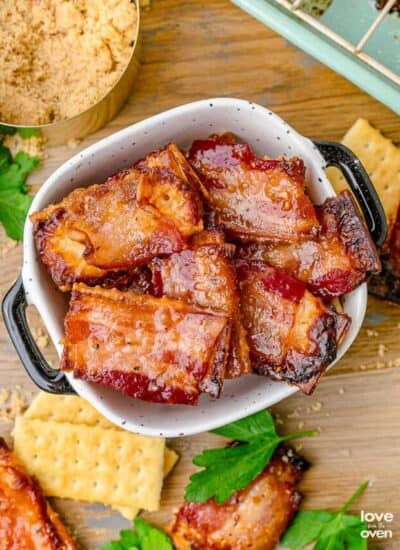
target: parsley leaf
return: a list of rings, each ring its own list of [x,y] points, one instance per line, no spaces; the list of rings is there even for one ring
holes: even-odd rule
[[[24,139],[34,136],[38,136],[40,132],[38,128],[18,128],[17,131],[20,136]]]
[[[27,194],[28,190],[26,183],[26,178],[37,166],[39,162],[39,158],[28,155],[25,151],[19,151],[13,159],[9,149],[0,142],[0,221],[9,237],[15,240],[22,240],[24,224],[28,210],[33,199]]]
[[[193,464],[205,468],[190,477],[190,482],[186,489],[185,500],[191,502],[204,502],[213,496],[217,503],[221,504],[227,501],[235,491],[245,488],[266,466],[280,443],[292,439],[317,435],[316,431],[296,433],[285,436],[279,436],[276,431],[272,415],[267,411],[261,411],[251,416],[214,430],[213,433],[234,439],[240,443],[236,446],[224,448],[207,450],[193,458]]]
[[[355,500],[364,492],[369,482],[363,482],[352,496],[338,512],[334,513],[322,511],[302,511],[297,514],[281,541],[282,545],[293,550],[300,550],[310,543],[315,542],[314,550],[367,550],[367,540],[361,537],[361,531],[368,529],[367,523],[355,516],[346,513]]]
[[[28,195],[15,191],[0,191],[0,222],[4,227],[8,236],[9,237],[14,240],[22,240],[23,236],[23,230],[26,216],[32,201],[32,197]]]
[[[169,537],[161,530],[157,529],[141,518],[136,518],[134,521],[135,531],[129,530],[124,530],[120,531],[120,539],[117,541],[113,541],[107,542],[102,545],[102,550],[173,550],[173,546]]]
[[[13,135],[16,133],[17,129],[11,126],[4,125],[0,124],[0,134],[7,135]]]

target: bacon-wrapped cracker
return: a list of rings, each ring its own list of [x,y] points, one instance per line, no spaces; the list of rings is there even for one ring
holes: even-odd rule
[[[311,294],[306,288],[305,284],[288,275],[284,272],[259,261],[236,260],[236,267],[241,293],[242,318],[247,334],[254,371],[259,374],[268,376],[276,380],[283,380],[296,385],[306,394],[312,393],[320,377],[336,356],[337,338],[336,314],[321,299]]]
[[[196,404],[202,391],[218,398],[222,387],[228,352],[230,329],[229,318],[221,313],[205,311],[198,307],[168,298],[157,298],[147,295],[139,295],[131,291],[122,292],[115,289],[92,288],[80,283],[74,285],[69,310],[65,320],[64,350],[61,365],[62,370],[72,371],[76,377],[111,387],[128,395],[148,401],[175,404]]]
[[[6,550],[10,549],[49,550],[78,550],[78,546],[72,538],[58,516],[47,502],[38,484],[26,472],[10,451],[2,438],[0,438],[0,548]]]
[[[319,225],[314,208],[304,189],[305,167],[303,161],[297,158],[286,160],[266,160],[256,157],[249,145],[236,143],[233,134],[224,134],[220,136],[215,135],[205,140],[193,142],[188,158],[199,175],[205,189],[204,196],[209,208],[214,211],[215,222],[232,237],[244,241],[276,241],[295,242],[317,233]]]
[[[241,245],[237,251],[237,257],[252,260],[262,260],[271,265],[283,270],[299,280],[304,282],[313,293],[327,298],[341,295],[350,291],[366,280],[369,275],[380,271],[381,267],[378,253],[363,220],[360,215],[349,191],[343,191],[337,197],[327,199],[321,206],[317,206],[316,210],[321,229],[318,237],[296,243],[270,243],[262,244],[254,243]]]
[[[169,531],[177,550],[224,550],[228,549],[241,550],[273,550],[299,507],[301,496],[296,489],[296,485],[300,479],[302,472],[307,466],[306,462],[296,455],[291,450],[280,448],[262,473],[244,489],[237,491],[225,504],[217,504],[213,498],[201,504],[190,502],[184,503],[175,515]]]
[[[216,231],[205,231],[196,235],[192,240],[190,248],[162,259],[158,258],[152,261],[151,267],[153,274],[153,287],[156,297],[165,295],[175,299],[180,299],[208,310],[222,312],[229,316],[232,329],[228,364],[226,374],[226,378],[235,378],[251,370],[246,334],[241,321],[239,296],[231,257],[235,247],[224,242],[223,234]]]

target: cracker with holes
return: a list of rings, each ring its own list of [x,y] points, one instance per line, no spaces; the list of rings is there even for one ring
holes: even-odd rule
[[[38,479],[46,495],[107,504],[120,508],[143,508],[149,511],[156,511],[159,507],[163,476],[165,440],[136,435],[117,429],[88,426],[18,417],[14,430],[14,451],[19,460],[24,464],[28,471]]]
[[[394,225],[400,201],[400,148],[396,147],[390,140],[386,138],[365,119],[358,119],[345,135],[342,141],[360,160],[367,171],[383,205],[389,223],[389,234]],[[337,194],[348,187],[342,174],[336,169],[328,167],[327,174]]]
[[[25,419],[33,419],[88,426],[98,426],[105,429],[121,430],[96,411],[87,401],[77,396],[49,394],[45,392],[39,392],[35,397],[24,416]],[[178,459],[177,453],[173,450],[165,447],[164,456],[164,467],[163,474],[164,478],[171,472]],[[139,510],[138,507],[113,505],[113,508],[120,512],[123,516],[130,520],[136,516]],[[129,437],[134,439],[138,436],[129,433]]]

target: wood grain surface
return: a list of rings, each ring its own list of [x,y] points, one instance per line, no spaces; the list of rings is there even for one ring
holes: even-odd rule
[[[142,14],[142,65],[136,85],[127,106],[107,127],[86,139],[74,150],[66,146],[49,149],[43,167],[32,175],[31,183],[39,186],[55,168],[82,148],[127,125],[178,104],[211,96],[231,96],[244,98],[269,106],[303,134],[324,139],[338,140],[358,116],[366,117],[389,137],[400,142],[400,126],[398,116],[347,81],[305,54],[225,0],[202,2],[198,0],[153,0]],[[305,508],[323,507],[329,509],[339,508],[362,480],[370,480],[370,487],[353,509],[394,513],[394,522],[386,527],[393,530],[393,539],[371,544],[370,548],[400,549],[400,367],[400,307],[370,297],[367,317],[359,336],[346,356],[325,378],[313,396],[308,398],[297,394],[273,408],[280,418],[279,429],[284,433],[300,427],[321,429],[320,437],[302,442],[301,452],[313,464],[301,485]],[[116,537],[119,529],[128,526],[123,518],[100,505],[87,505],[77,502],[56,500],[54,504],[77,534],[82,547],[91,550],[100,548],[102,542]],[[189,474],[192,470],[191,457],[207,446],[218,444],[219,439],[209,433],[172,441],[171,445],[182,455],[180,462],[165,484],[161,511],[149,516],[156,524],[167,523],[175,506],[180,503]],[[27,377],[1,324],[0,331],[0,388],[22,387],[23,393],[36,391]],[[0,290],[3,295],[21,270],[21,245],[11,249],[3,236],[1,253]],[[9,436],[13,423],[1,421],[0,435]],[[31,325],[36,328],[41,323],[36,313],[31,312]],[[51,346],[46,346],[46,355],[55,363],[56,358]]]

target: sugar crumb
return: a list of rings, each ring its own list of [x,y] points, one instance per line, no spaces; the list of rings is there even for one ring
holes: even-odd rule
[[[385,354],[388,350],[387,346],[386,346],[383,344],[379,344],[378,351],[378,353],[379,357],[383,358]]]

